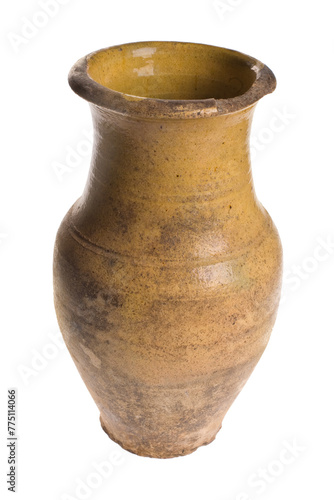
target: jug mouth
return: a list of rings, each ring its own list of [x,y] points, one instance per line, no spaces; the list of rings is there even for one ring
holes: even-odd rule
[[[69,83],[74,92],[91,103],[123,115],[150,119],[155,118],[201,118],[233,113],[251,106],[264,96],[272,92],[276,86],[276,79],[272,71],[259,60],[237,51],[210,45],[187,42],[149,41],[123,44],[106,48],[90,53],[75,63],[69,74]]]

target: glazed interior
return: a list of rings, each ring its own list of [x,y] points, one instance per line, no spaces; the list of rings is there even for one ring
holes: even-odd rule
[[[88,57],[87,72],[90,78],[102,86],[127,95],[157,99],[180,100],[225,99],[241,96],[249,90],[256,79],[258,69],[256,60],[237,52],[212,46],[177,42],[149,42],[138,44],[129,44],[112,47],[94,53]]]

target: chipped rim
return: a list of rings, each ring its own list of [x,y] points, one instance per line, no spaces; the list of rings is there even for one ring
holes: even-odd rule
[[[233,113],[249,107],[266,95],[274,91],[276,87],[276,79],[274,73],[260,61],[241,52],[212,45],[187,42],[155,41],[136,42],[111,46],[91,53],[81,58],[72,66],[68,77],[69,85],[75,93],[89,102],[97,106],[108,109],[120,114],[134,117],[162,119],[175,118],[198,118],[218,116]],[[227,53],[238,58],[243,58],[248,66],[255,72],[256,77],[250,88],[244,93],[234,97],[217,99],[213,98],[186,100],[161,99],[148,97],[135,96],[111,89],[97,82],[89,75],[88,70],[89,61],[98,53],[112,49],[120,49],[127,46],[140,47],[145,44],[150,45],[165,45],[179,44],[191,46],[199,46],[216,49],[220,49],[223,53]]]

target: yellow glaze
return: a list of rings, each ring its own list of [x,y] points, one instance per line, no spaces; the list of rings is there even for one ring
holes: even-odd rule
[[[90,102],[95,132],[95,141],[90,171],[84,193],[68,212],[58,231],[54,256],[54,283],[56,311],[65,342],[82,377],[100,410],[102,426],[111,438],[127,449],[140,455],[164,458],[187,454],[213,440],[229,407],[247,380],[266,347],[276,316],[281,288],[282,254],[278,233],[269,215],[256,198],[252,181],[249,152],[249,138],[252,115],[257,101],[275,88],[275,77],[267,67],[257,60],[234,51],[206,45],[176,42],[140,42],[113,47],[93,53],[80,60],[71,70],[69,81],[74,91]]]

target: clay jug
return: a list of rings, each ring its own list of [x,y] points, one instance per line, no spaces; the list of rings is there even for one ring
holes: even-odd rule
[[[246,382],[266,347],[276,316],[281,288],[282,260],[280,239],[272,220],[255,195],[250,166],[249,139],[252,116],[257,101],[275,89],[275,78],[270,69],[259,61],[241,53],[209,45],[175,42],[140,42],[111,47],[89,54],[74,65],[69,76],[70,87],[90,104],[95,134],[90,172],[83,194],[74,204],[62,222],[57,235],[54,256],[54,296],[58,321],[67,346],[77,368],[100,411],[102,427],[110,438],[126,449],[139,455],[164,458],[185,455],[213,440],[228,409]]]

